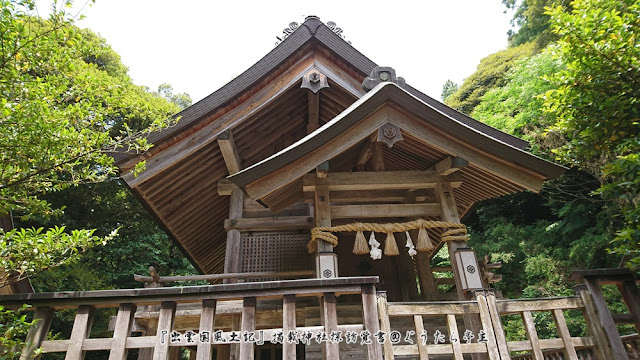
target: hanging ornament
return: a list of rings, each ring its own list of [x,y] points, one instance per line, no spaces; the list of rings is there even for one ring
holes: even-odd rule
[[[418,251],[430,251],[434,249],[434,247],[428,235],[427,231],[425,227],[420,227],[418,234],[417,245],[416,247]]]
[[[372,230],[369,240],[369,245],[371,245],[370,255],[373,260],[376,260],[381,259],[382,255],[382,250],[379,248],[380,244],[376,239],[373,231]]]
[[[384,254],[388,256],[394,256],[399,255],[399,251],[395,239],[392,226],[391,224],[387,224],[390,226],[386,226],[387,234],[386,240],[385,241],[385,245]]]
[[[407,246],[409,255],[413,258],[417,253],[409,233],[408,231],[405,231],[406,237],[406,244],[405,246],[406,248]]]
[[[353,253],[359,255],[366,254],[370,252],[369,246],[367,245],[367,241],[363,233],[363,228],[362,224],[356,224],[357,228],[358,228],[353,249]]]

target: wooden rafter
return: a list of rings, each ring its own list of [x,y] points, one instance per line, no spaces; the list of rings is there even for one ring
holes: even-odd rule
[[[223,156],[225,163],[230,174],[234,174],[242,169],[241,160],[236,147],[231,130],[226,130],[218,136],[217,141]]]

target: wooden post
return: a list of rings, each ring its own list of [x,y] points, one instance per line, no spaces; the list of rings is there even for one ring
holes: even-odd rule
[[[420,251],[416,256],[417,258],[418,272],[421,289],[424,300],[437,300],[437,288],[431,267],[430,259],[429,255],[425,252]],[[413,239],[417,239],[417,231],[412,231],[411,235]]]
[[[572,342],[570,333],[563,313],[561,309],[555,309],[552,311],[558,332],[563,341],[564,346],[565,350],[565,354],[568,360],[578,360],[577,354]]]
[[[136,308],[135,304],[127,303],[121,303],[117,315],[109,359],[110,360],[125,360],[127,355],[126,343],[127,339],[130,335],[134,319]]]
[[[322,298],[324,331],[329,335],[333,331],[337,331],[337,310],[335,293],[324,293]],[[323,342],[323,351],[326,359],[339,359],[339,343],[327,342]]]
[[[95,311],[94,307],[87,305],[80,305],[77,310],[70,338],[70,343],[64,360],[79,360],[84,359],[84,352],[82,348],[85,339],[89,337],[93,320],[94,311]]]
[[[244,360],[254,360],[254,343],[246,341],[242,341],[244,336],[248,332],[255,332],[255,327],[256,297],[247,297],[243,299],[242,326],[241,325],[242,330],[240,348],[239,359]]]
[[[378,304],[378,309],[380,321],[381,329],[385,334],[390,334],[391,330],[390,321],[388,311],[387,298],[385,292],[378,292],[377,296]],[[391,342],[387,340],[383,344],[384,360],[394,360],[393,350],[393,346]]]
[[[629,276],[629,278],[626,278],[619,283],[618,286],[621,293],[624,301],[630,313],[635,317],[634,322],[635,327],[636,325],[636,332],[640,332],[640,293],[634,280],[632,276]]]
[[[224,273],[236,273],[241,272],[241,262],[242,242],[241,233],[235,229],[229,229],[227,232],[227,238],[225,256]],[[218,143],[229,174],[234,174],[242,169],[241,161],[231,131],[227,130],[218,136]],[[244,195],[242,191],[236,188],[230,193],[229,218],[231,220],[242,218]],[[232,279],[225,279],[223,283],[234,283],[238,280]]]
[[[524,323],[526,333],[532,348],[532,354],[535,360],[544,360],[544,356],[541,349],[540,345],[539,340],[532,315],[530,311],[523,311],[522,316]]]
[[[490,317],[493,328],[493,333],[495,337],[498,350],[501,359],[509,359],[510,357],[505,334],[503,328],[498,308],[497,307],[495,293],[492,291],[486,293],[486,299]],[[481,320],[482,318],[482,312],[481,314]]]
[[[320,101],[319,96],[320,96],[319,92],[315,93],[312,91],[308,91],[308,114],[307,131],[307,135],[319,128],[319,117]]]
[[[601,291],[600,285],[596,279],[585,277],[584,280],[586,286],[590,293],[597,310],[598,317],[606,335],[613,355],[615,359],[628,359],[627,353],[619,334],[615,323]]]
[[[463,356],[460,343],[461,341],[458,331],[455,315],[451,314],[446,315],[447,320],[447,324],[449,333],[450,341],[455,360],[463,360]]]
[[[505,348],[506,348],[506,341],[502,332],[500,340],[494,330],[494,321],[501,322],[499,316],[493,320],[490,312],[487,293],[492,293],[492,290],[483,290],[474,292],[475,294],[479,310],[481,324],[486,334],[487,340],[486,346],[489,357],[490,360],[500,360],[501,357],[497,342],[502,340]],[[508,350],[504,353],[508,355]],[[495,296],[494,298],[494,305],[495,303]]]
[[[232,325],[231,327],[232,331],[236,331],[241,332],[242,330],[242,318],[240,314],[233,314],[232,317]],[[240,348],[239,344],[235,343],[232,343],[229,350],[230,354],[230,359],[233,360],[240,360]]]
[[[237,273],[241,272],[242,235],[238,229],[229,229],[227,232],[227,237],[224,270],[225,273]],[[232,191],[230,198],[229,219],[238,219],[242,217],[244,195],[242,191],[238,189]],[[225,279],[223,283],[236,283],[238,279]]]
[[[39,348],[41,344],[41,342],[45,340],[50,327],[54,311],[51,307],[37,307],[35,310],[34,319],[36,322],[30,329],[25,341],[26,345],[21,354],[20,360],[25,360],[32,359],[34,354],[35,350]]]
[[[599,360],[604,360],[613,358],[613,356],[610,349],[603,330],[598,320],[598,316],[592,299],[585,284],[580,284],[575,287],[576,294],[577,292],[580,296],[584,305],[584,315],[587,326],[588,326],[590,335],[596,340],[596,347],[594,353]]]
[[[414,315],[414,324],[416,331],[416,341],[418,349],[419,355],[419,360],[428,360],[429,358],[427,346],[425,341],[420,337],[424,331],[424,326],[423,319],[421,315]]]
[[[442,220],[446,222],[460,223],[460,219],[455,200],[451,184],[446,183],[442,184],[437,184],[434,189],[436,201],[440,203],[442,214]],[[465,241],[448,241],[447,244],[457,293],[460,300],[465,300],[470,298],[471,294],[466,294],[462,288],[462,277],[467,275],[461,273],[457,263],[455,254],[458,249],[468,247]],[[480,324],[477,319],[467,314],[464,318],[465,325],[467,329],[471,329],[474,333],[478,333],[480,329]],[[486,358],[483,354],[472,354],[472,358],[475,360]],[[475,275],[479,277],[479,266],[476,259],[475,264],[476,271]]]
[[[362,285],[362,296],[364,329],[369,331],[372,335],[380,330],[376,296],[376,290],[374,285]],[[382,352],[381,347],[375,340],[371,344],[367,344],[368,360],[378,360],[382,358]]]
[[[199,333],[200,335],[208,331],[211,340],[213,336],[214,326],[216,307],[217,301],[213,299],[202,300],[202,306],[199,329]],[[212,357],[212,345],[209,343],[199,341],[197,346],[196,359],[199,360],[210,360]]]
[[[173,328],[173,324],[176,310],[176,303],[172,301],[162,301],[160,309],[156,338],[153,357],[153,360],[169,360],[169,354],[170,334]]]
[[[292,342],[291,343],[287,341],[287,337],[290,331],[296,331],[296,316],[295,295],[291,294],[292,295],[284,295],[283,300],[283,325],[284,341],[282,345],[283,347],[283,360],[296,360],[296,344]]]
[[[338,276],[336,256],[333,252],[333,245],[325,241],[319,240],[317,242],[316,269],[318,279],[319,278],[333,278]],[[331,226],[331,217],[330,200],[328,186],[324,184],[324,179],[316,179],[314,206],[314,213],[316,226]]]

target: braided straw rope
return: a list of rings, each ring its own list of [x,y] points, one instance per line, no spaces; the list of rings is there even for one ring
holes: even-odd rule
[[[311,229],[311,239],[307,246],[310,253],[314,253],[315,249],[314,245],[319,240],[323,240],[330,243],[334,246],[338,246],[338,237],[331,232],[344,232],[371,231],[381,233],[386,233],[401,232],[423,228],[427,229],[434,228],[450,228],[442,234],[441,241],[458,241],[456,240],[466,241],[469,239],[467,233],[466,226],[462,224],[442,221],[430,221],[422,219],[416,220],[404,223],[389,223],[385,224],[373,223],[355,223],[330,227],[315,227]]]

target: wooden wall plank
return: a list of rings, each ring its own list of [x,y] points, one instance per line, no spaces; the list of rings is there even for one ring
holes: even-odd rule
[[[331,218],[361,218],[414,217],[437,216],[441,215],[440,204],[392,204],[358,205],[335,205],[331,207]]]

